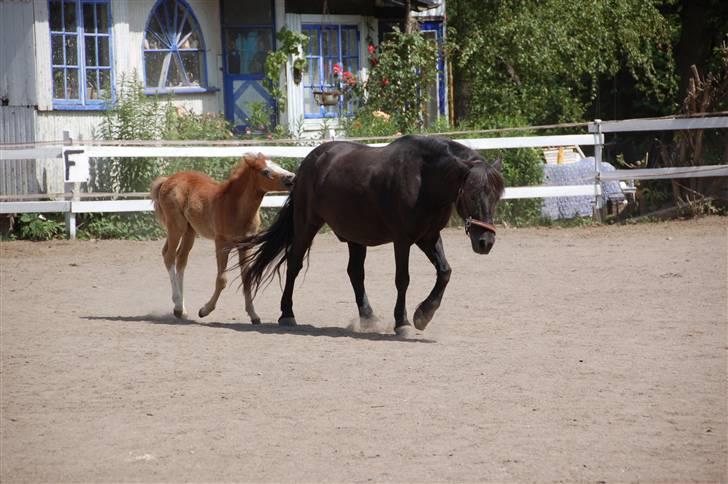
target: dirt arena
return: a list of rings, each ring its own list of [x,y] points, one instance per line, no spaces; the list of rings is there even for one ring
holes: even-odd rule
[[[162,242],[99,241],[1,244],[1,355],[0,482],[253,482],[632,481],[727,481],[727,313],[728,218],[708,218],[687,222],[566,229],[503,229],[490,256],[473,255],[462,230],[449,229],[442,234],[453,274],[441,308],[427,330],[412,341],[393,337],[394,267],[391,245],[370,249],[366,266],[370,302],[385,324],[377,334],[351,327],[356,311],[346,272],[346,247],[328,233],[316,238],[306,278],[300,278],[293,298],[300,328],[282,331],[276,324],[280,291],[275,282],[255,302],[265,324],[253,327],[245,319],[237,281],[224,292],[216,311],[203,320],[177,321],[171,316],[171,292],[160,254]],[[186,275],[187,309],[193,315],[211,294],[214,276],[213,245],[198,239]],[[412,253],[409,315],[434,284],[434,270],[416,247]]]

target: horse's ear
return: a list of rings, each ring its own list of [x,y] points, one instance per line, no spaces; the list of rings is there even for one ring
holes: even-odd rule
[[[248,153],[244,155],[245,161],[249,167],[257,170],[261,170],[265,169],[267,165],[265,156],[261,153],[256,154]]]
[[[492,168],[496,169],[498,172],[502,172],[502,161],[499,157],[496,161],[491,164]]]

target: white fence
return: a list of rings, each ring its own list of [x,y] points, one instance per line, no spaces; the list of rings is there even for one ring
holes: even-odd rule
[[[728,165],[632,170],[618,170],[602,174],[600,168],[605,133],[632,131],[645,131],[728,128],[728,117],[632,120],[604,122],[597,120],[589,125],[589,134],[488,138],[473,138],[455,139],[460,143],[477,150],[579,146],[594,146],[595,156],[595,174],[593,183],[583,185],[507,187],[503,199],[539,198],[573,196],[594,196],[596,207],[600,208],[603,203],[599,181],[718,176],[728,176]],[[14,147],[1,147],[0,160],[56,158],[62,158],[66,165],[66,178],[68,182],[79,182],[88,180],[88,159],[95,158],[153,157],[204,157],[209,158],[238,157],[247,152],[260,152],[272,158],[281,157],[303,158],[316,147],[312,146],[237,145],[233,146],[161,146],[148,144],[144,146],[79,145],[59,146],[45,146],[36,148]],[[80,192],[66,193],[67,200],[53,201],[0,201],[0,214],[36,212],[61,212],[69,214],[68,225],[69,235],[75,238],[75,214],[94,212],[132,212],[153,210],[151,199],[86,201],[80,199]],[[264,198],[262,207],[281,207],[287,196],[269,195]],[[382,146],[387,143],[376,143],[369,146]]]

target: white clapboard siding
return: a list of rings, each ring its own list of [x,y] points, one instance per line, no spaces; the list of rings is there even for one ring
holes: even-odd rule
[[[36,167],[39,163],[34,159],[10,159],[0,162],[0,195],[7,195],[39,193],[41,188],[37,178]],[[0,111],[0,144],[9,143],[21,143],[34,141],[36,113],[32,107],[19,107],[1,106]]]

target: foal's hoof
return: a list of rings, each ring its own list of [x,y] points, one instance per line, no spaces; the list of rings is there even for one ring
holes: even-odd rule
[[[293,327],[297,326],[297,323],[294,317],[280,317],[278,321],[279,325],[285,327]]]
[[[415,329],[411,325],[407,324],[408,325],[404,325],[396,327],[395,330],[396,335],[404,339],[411,339],[415,338],[416,334]]]
[[[183,309],[176,309],[176,307],[173,311],[174,316],[179,319],[185,319],[187,318],[187,314],[185,310]]]

